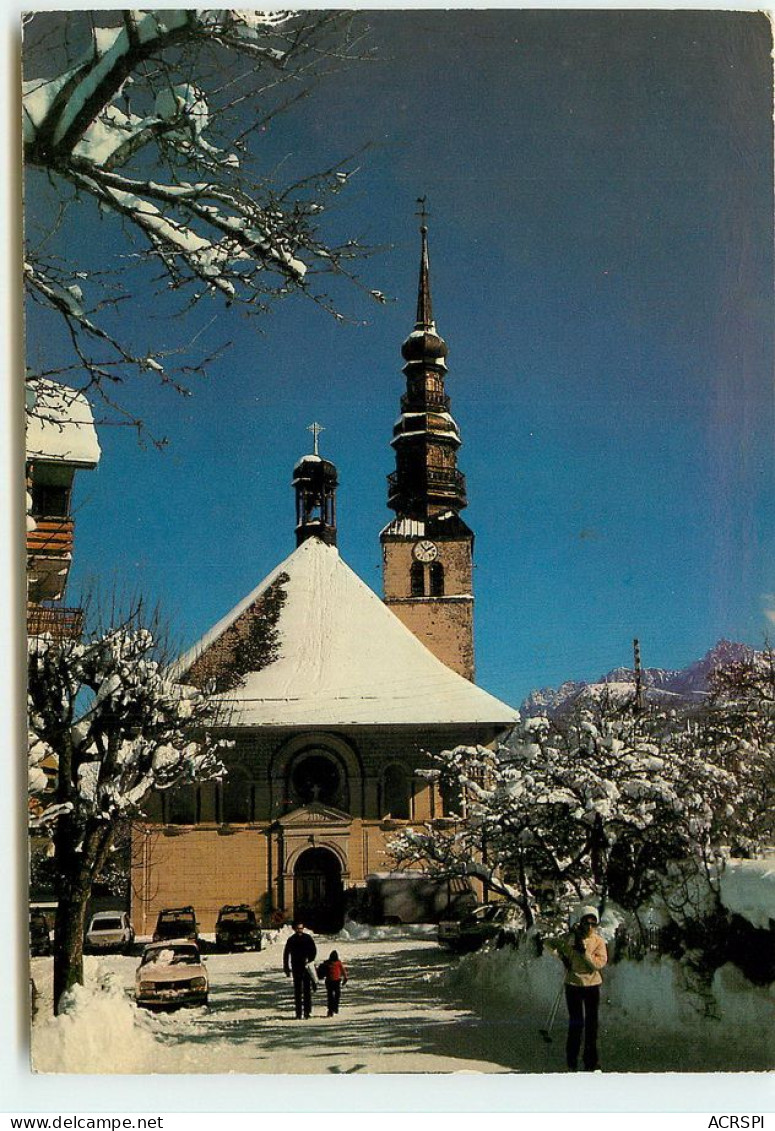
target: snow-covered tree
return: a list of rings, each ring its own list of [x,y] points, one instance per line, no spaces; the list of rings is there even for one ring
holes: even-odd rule
[[[224,743],[209,732],[214,720],[204,692],[172,682],[158,658],[153,632],[139,625],[136,616],[123,625],[84,641],[54,641],[48,636],[30,638],[28,652],[28,705],[30,789],[37,799],[31,820],[33,829],[50,833],[53,842],[58,900],[54,944],[54,1003],[58,1010],[64,992],[83,980],[83,941],[85,913],[93,882],[105,867],[118,830],[141,811],[148,792],[222,774],[219,753]]]
[[[675,882],[676,866],[688,868],[692,875],[716,876],[726,856],[744,847],[753,851],[772,835],[772,809],[769,814],[769,833],[756,799],[767,771],[772,775],[772,745],[754,748],[735,723],[740,702],[718,704],[710,719],[653,709],[637,710],[633,702],[615,703],[605,699],[585,703],[572,718],[559,722],[540,717],[524,720],[506,748],[460,747],[437,756],[432,774],[448,800],[449,818],[406,830],[391,845],[396,861],[419,864],[441,875],[477,875],[495,891],[520,903],[531,921],[538,909],[545,916],[571,899],[589,899],[602,907],[608,899],[634,911],[666,884]]]
[[[179,296],[181,310],[188,311],[208,294],[257,313],[275,296],[301,291],[335,312],[329,297],[311,280],[322,273],[352,275],[353,263],[363,252],[355,239],[333,245],[321,233],[321,221],[352,172],[343,163],[283,186],[275,185],[271,169],[262,166],[254,143],[278,111],[307,94],[312,80],[351,56],[353,14],[174,9],[147,11],[80,11],[31,14],[25,21],[23,120],[27,202],[25,283],[29,296],[64,321],[73,355],[72,365],[44,367],[33,376],[66,376],[70,383],[83,380],[116,410],[115,385],[133,371],[152,375],[181,389],[180,344],[130,341],[122,314],[126,301],[146,304],[153,285]],[[127,250],[118,263],[103,262],[98,271],[85,271],[78,236],[78,221],[96,206],[102,216],[123,228]],[[67,237],[65,258],[52,251],[52,233]],[[48,191],[53,215],[37,203]],[[138,278],[130,273],[148,262],[153,267]]]

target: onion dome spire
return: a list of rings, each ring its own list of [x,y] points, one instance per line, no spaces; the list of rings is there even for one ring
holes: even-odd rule
[[[447,345],[437,331],[433,317],[430,278],[426,197],[418,198],[421,209],[419,213],[422,223],[420,228],[421,240],[421,252],[416,319],[414,330],[402,345],[402,355],[407,362],[419,362],[427,364],[437,364],[443,367],[448,351]]]
[[[414,329],[401,347],[407,391],[401,398],[401,414],[393,427],[392,445],[395,451],[396,470],[388,476],[388,506],[401,517],[425,521],[438,514],[457,513],[467,505],[464,475],[456,467],[457,451],[462,442],[457,424],[451,414],[449,398],[445,391],[447,345],[437,332],[432,310],[425,199],[421,197],[421,250],[416,322]]]

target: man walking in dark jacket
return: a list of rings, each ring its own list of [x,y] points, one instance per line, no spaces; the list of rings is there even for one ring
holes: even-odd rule
[[[312,987],[311,976],[307,968],[308,963],[313,963],[317,953],[315,942],[311,935],[304,932],[304,924],[298,920],[293,926],[293,933],[288,939],[284,948],[283,965],[286,977],[293,976],[296,1018],[309,1018],[311,1014],[311,997]]]

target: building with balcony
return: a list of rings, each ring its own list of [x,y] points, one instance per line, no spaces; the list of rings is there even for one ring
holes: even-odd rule
[[[49,380],[38,379],[27,382],[26,467],[27,491],[27,611],[28,631],[32,636],[45,632],[55,636],[80,636],[82,625],[82,610],[65,607],[64,600],[72,559],[74,539],[74,520],[72,512],[72,492],[75,475],[80,470],[95,468],[99,462],[100,450],[90,404],[82,393]]]

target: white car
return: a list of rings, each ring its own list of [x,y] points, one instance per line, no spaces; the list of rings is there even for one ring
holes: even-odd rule
[[[146,946],[135,977],[135,996],[137,1005],[148,1008],[176,1008],[182,1006],[197,1006],[207,1004],[209,988],[208,975],[197,944],[189,939],[177,939],[156,942]]]
[[[135,937],[134,930],[126,912],[110,911],[104,911],[93,915],[84,940],[86,950],[92,952],[120,951],[127,953],[131,950]]]

